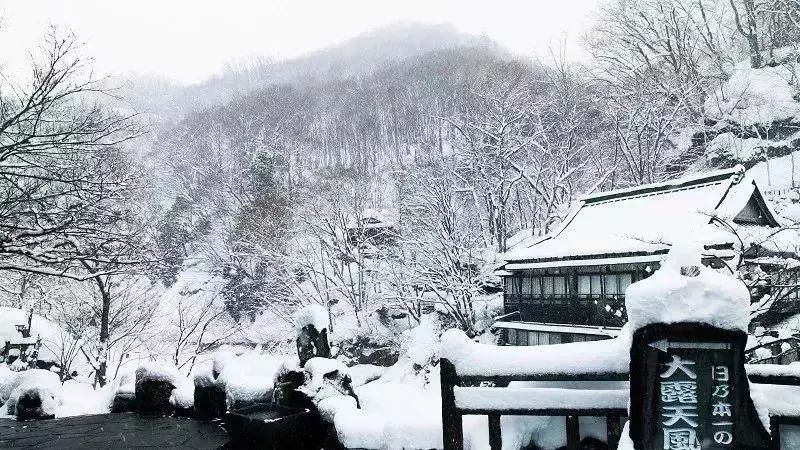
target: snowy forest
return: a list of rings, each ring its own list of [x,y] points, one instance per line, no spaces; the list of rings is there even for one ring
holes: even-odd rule
[[[472,36],[447,25],[401,24],[369,32],[337,45],[290,59],[252,59],[198,84],[182,85],[152,75],[98,75],[76,32],[57,25],[42,33],[39,46],[17,50],[30,55],[28,71],[20,77],[2,76],[0,91],[0,335],[20,324],[39,329],[39,358],[51,360],[61,381],[82,378],[98,388],[115,382],[145,361],[167,362],[187,377],[221,349],[275,355],[295,353],[296,311],[317,304],[327,313],[332,354],[343,364],[393,368],[396,379],[435,384],[439,337],[453,327],[482,342],[495,341],[489,327],[503,312],[503,285],[494,271],[503,264],[503,254],[517,244],[547,235],[559,226],[582,195],[674,179],[687,174],[742,165],[762,189],[782,222],[780,229],[764,237],[778,254],[797,255],[799,241],[781,238],[800,221],[800,200],[793,157],[800,148],[800,4],[793,0],[602,0],[594,12],[596,19],[579,41],[588,57],[580,63],[566,58],[564,46],[554,45],[545,58],[520,57],[486,36]],[[786,271],[783,293],[760,295],[761,273],[730,267],[751,288],[752,320],[773,324],[799,313],[792,270],[799,262],[789,255],[774,262]]]

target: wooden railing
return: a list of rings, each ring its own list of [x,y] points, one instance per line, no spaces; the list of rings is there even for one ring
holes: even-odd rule
[[[565,417],[567,450],[577,450],[580,440],[579,417],[605,417],[607,426],[607,441],[609,449],[616,449],[620,439],[622,418],[628,416],[627,408],[621,405],[610,407],[603,405],[596,407],[572,407],[566,398],[548,405],[544,402],[532,406],[520,398],[514,406],[491,401],[490,389],[497,390],[505,389],[511,381],[550,382],[578,382],[629,381],[628,372],[545,373],[507,376],[460,375],[453,363],[445,358],[441,358],[441,386],[444,450],[464,450],[463,415],[488,415],[489,441],[491,450],[500,450],[502,446],[500,417],[505,415]],[[763,365],[751,365],[747,367],[749,382],[757,384],[800,386],[800,376],[786,375],[771,371]],[[772,450],[780,450],[780,425],[800,425],[800,417],[771,416]],[[472,402],[465,406],[457,401],[458,394],[480,389],[480,396],[487,400],[485,405],[478,405]],[[591,390],[574,389],[577,395]],[[531,392],[536,392],[536,388],[525,388]]]

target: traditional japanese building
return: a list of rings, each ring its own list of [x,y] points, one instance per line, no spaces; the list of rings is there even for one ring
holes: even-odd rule
[[[391,244],[397,238],[397,211],[390,209],[364,209],[359,217],[353,218],[346,225],[347,238],[350,243],[355,246],[367,244],[374,245],[380,245]]]
[[[717,268],[734,267],[749,249],[741,240],[739,230],[768,229],[778,226],[778,222],[754,182],[745,178],[743,168],[739,167],[666,182],[604,192],[585,196],[554,232],[540,238],[530,238],[510,250],[504,257],[506,263],[499,273],[504,279],[504,320],[494,324],[501,330],[506,344],[513,345],[533,345],[603,339],[615,336],[626,321],[625,291],[630,284],[648,276],[656,270],[673,242],[688,237],[705,245],[704,264]]]

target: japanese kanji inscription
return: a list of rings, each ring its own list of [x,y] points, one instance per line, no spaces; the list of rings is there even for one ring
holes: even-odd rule
[[[769,448],[769,435],[759,420],[752,402],[743,362],[743,350],[746,337],[744,333],[718,329],[702,324],[655,324],[636,331],[631,352],[631,420],[630,431],[637,450],[752,450]]]

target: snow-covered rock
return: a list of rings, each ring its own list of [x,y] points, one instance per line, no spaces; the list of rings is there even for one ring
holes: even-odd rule
[[[177,368],[171,364],[160,362],[147,362],[140,365],[136,370],[136,383],[143,380],[156,381],[163,381],[168,382],[175,386],[179,385],[180,381],[183,377]]]
[[[32,369],[16,373],[12,376],[5,378],[0,386],[0,403],[5,403],[5,413],[9,415],[16,415],[16,406],[21,396],[28,395],[35,393],[41,400],[41,413],[46,416],[55,416],[57,408],[61,407],[62,401],[60,380],[56,374],[46,370]]]
[[[248,402],[262,400],[271,396],[276,378],[280,375],[287,365],[292,365],[292,357],[277,355],[265,355],[252,352],[248,352],[228,361],[217,380],[225,387],[227,401],[229,406],[239,402]]]

